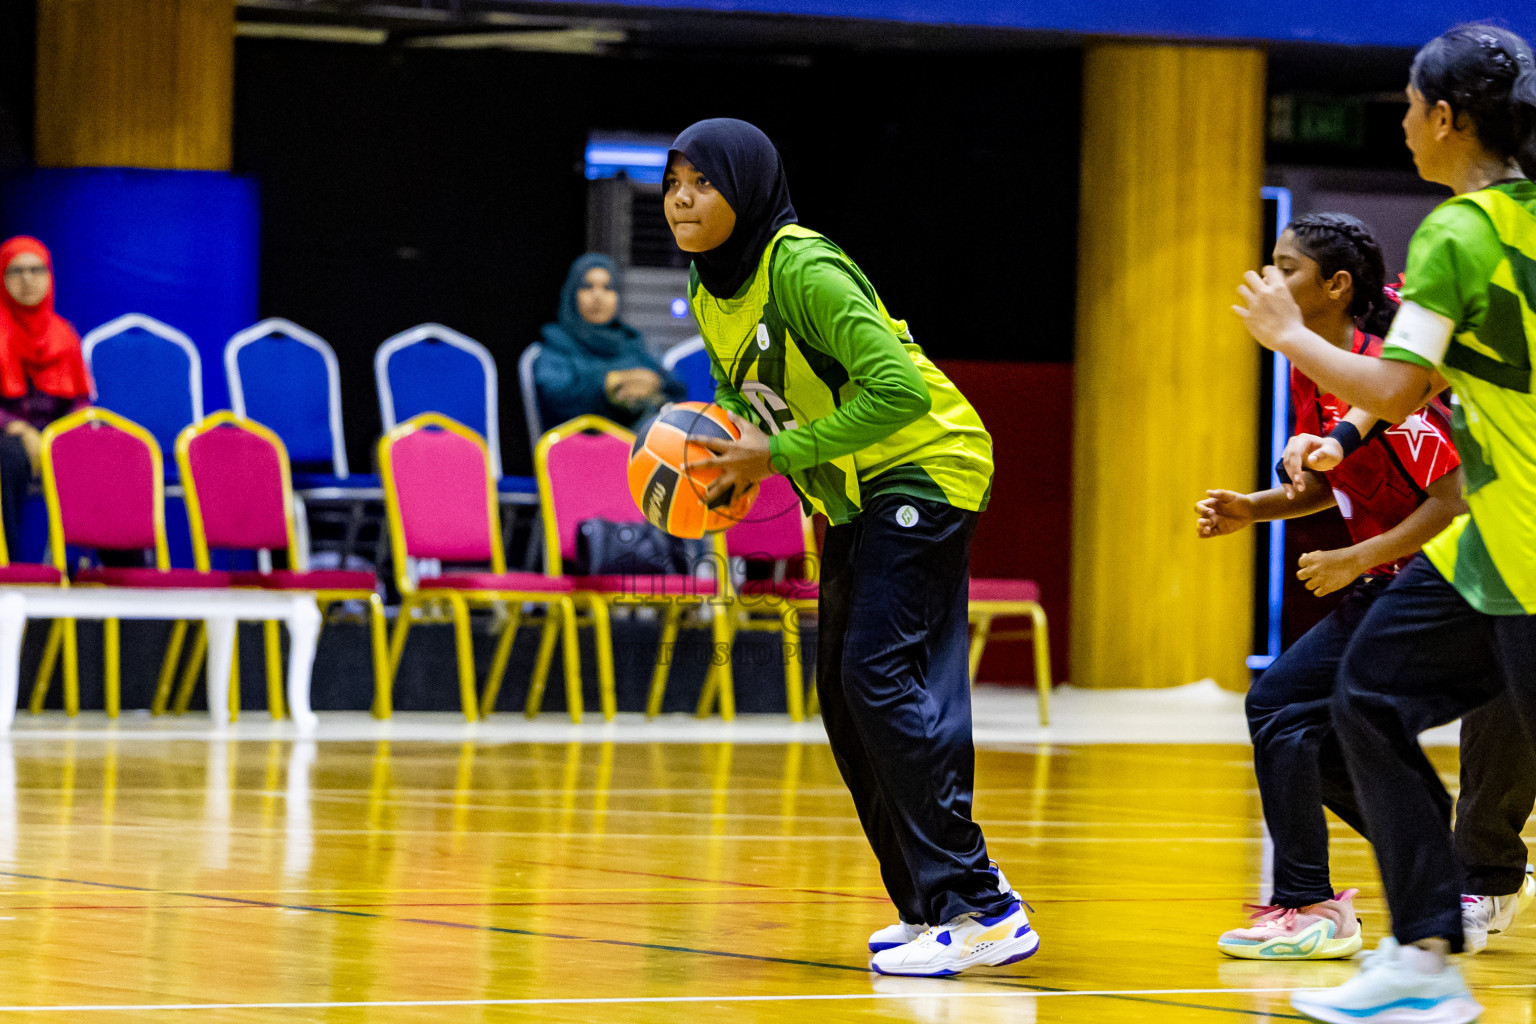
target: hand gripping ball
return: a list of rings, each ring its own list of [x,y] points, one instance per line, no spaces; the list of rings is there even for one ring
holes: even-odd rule
[[[734,441],[740,434],[721,407],[688,400],[669,406],[634,443],[628,466],[628,481],[632,497],[648,521],[669,534],[684,538],[697,538],[733,526],[747,514],[760,491],[756,483],[743,494],[732,495],[712,508],[705,507],[704,494],[720,470],[695,465],[713,457],[711,450],[696,442],[703,438]]]

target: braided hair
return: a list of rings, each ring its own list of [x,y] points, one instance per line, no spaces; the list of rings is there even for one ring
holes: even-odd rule
[[[1353,290],[1349,312],[1359,320],[1362,330],[1384,338],[1397,311],[1397,304],[1384,292],[1385,266],[1381,249],[1367,225],[1351,215],[1335,212],[1309,214],[1293,220],[1286,228],[1293,233],[1301,253],[1317,262],[1325,281],[1342,270],[1350,273]]]
[[[1458,122],[1464,113],[1471,121],[1478,141],[1494,155],[1518,162],[1527,177],[1536,178],[1536,60],[1529,45],[1515,33],[1492,24],[1465,24],[1453,28],[1425,45],[1415,57],[1410,69],[1410,83],[1431,107],[1445,100]]]

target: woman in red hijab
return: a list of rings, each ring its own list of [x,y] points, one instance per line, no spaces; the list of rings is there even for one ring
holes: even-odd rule
[[[21,507],[40,464],[41,429],[51,422],[89,404],[91,384],[83,359],[80,340],[74,328],[54,311],[54,293],[50,252],[40,241],[26,236],[16,236],[0,244],[0,263],[4,276],[4,289],[0,296],[0,508],[8,548],[16,555]]]

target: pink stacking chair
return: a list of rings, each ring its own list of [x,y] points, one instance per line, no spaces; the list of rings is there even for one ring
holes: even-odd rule
[[[3,531],[0,531],[0,586],[27,585],[58,585],[64,582],[64,575],[55,567],[46,565],[27,563],[11,563]]]
[[[232,583],[228,573],[170,568],[165,534],[162,455],[154,437],[141,426],[105,409],[88,407],[50,424],[42,433],[42,479],[50,520],[50,540],[55,569],[65,573],[67,546],[100,550],[153,552],[154,567],[93,567],[80,569],[74,576],[75,583],[148,588],[222,588]],[[116,718],[120,704],[120,636],[118,619],[104,621],[104,684],[107,715]],[[78,713],[78,657],[74,619],[65,619],[62,629],[66,713]],[[46,655],[31,697],[30,710],[39,713],[51,679],[51,660]]]
[[[746,517],[723,534],[730,562],[771,569],[773,575],[747,579],[738,587],[734,587],[730,619],[732,631],[745,630],[780,632],[782,636],[788,714],[795,721],[803,721],[805,681],[799,623],[801,615],[815,614],[819,595],[815,541],[812,527],[791,484],[783,476],[770,476],[761,482],[759,496]],[[700,714],[708,714],[716,694],[707,687],[700,700]]]
[[[1049,725],[1049,702],[1052,683],[1046,613],[1040,603],[1040,592],[1036,581],[1021,579],[991,578],[972,578],[969,582],[969,619],[972,629],[969,657],[970,679],[974,683],[985,646],[989,639],[1005,640],[1032,639],[1040,723]],[[1027,617],[1031,621],[1030,630],[1002,633],[991,633],[993,619]]]
[[[716,651],[706,675],[706,689],[718,694],[723,719],[734,719],[735,705],[729,653],[730,623],[722,607],[730,601],[720,582],[724,575],[724,546],[717,535],[714,546],[714,573],[708,577],[663,574],[586,576],[566,576],[565,564],[575,558],[579,524],[589,519],[642,523],[644,519],[629,492],[627,478],[628,457],[635,439],[632,433],[599,416],[580,416],[547,432],[536,446],[535,463],[545,535],[546,574],[570,582],[585,614],[582,623],[592,625],[597,643],[599,679],[610,689],[613,672],[610,626],[612,608],[617,605],[658,607],[662,613],[661,640],[653,670],[647,708],[653,715],[660,707],[684,611],[715,612],[697,624],[712,631]],[[530,712],[543,693],[530,692]]]
[[[436,413],[421,413],[391,430],[378,441],[378,461],[384,486],[392,550],[402,602],[389,649],[390,679],[397,669],[414,615],[426,621],[445,621],[439,610],[444,607],[455,631],[459,687],[464,715],[472,721],[478,718],[469,608],[503,605],[511,616],[495,650],[479,709],[489,714],[502,681],[525,603],[541,604],[547,609],[531,688],[542,695],[559,628],[570,713],[575,722],[582,716],[581,682],[575,608],[570,581],[535,573],[507,572],[498,515],[497,479],[485,439],[458,422]],[[488,565],[488,570],[446,573],[435,577],[413,578],[412,565],[418,560]],[[611,719],[614,699],[610,672],[603,693],[604,711]]]
[[[234,572],[234,585],[313,593],[322,616],[337,602],[356,601],[368,603],[375,681],[374,716],[390,716],[392,704],[384,612],[373,572],[336,570],[308,571],[292,568],[300,564],[290,467],[285,446],[273,430],[223,410],[183,429],[177,440],[176,459],[184,488],[197,568],[209,569],[212,551],[284,552],[289,569]],[[274,718],[283,717],[283,678],[280,625],[276,620],[263,623],[269,708]],[[177,696],[176,711],[185,711],[206,645],[206,636],[200,632]],[[170,673],[163,670],[152,711],[162,713],[169,692]],[[167,659],[174,665],[186,633],[186,623],[176,625]]]

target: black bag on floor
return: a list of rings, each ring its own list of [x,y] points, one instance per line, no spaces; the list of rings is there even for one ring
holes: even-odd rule
[[[582,521],[578,526],[575,564],[566,570],[573,575],[610,575],[689,574],[702,544],[671,536],[648,522],[617,522],[596,518]]]

